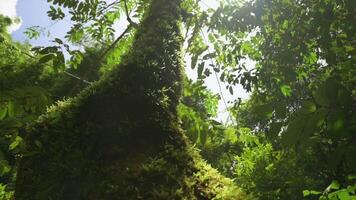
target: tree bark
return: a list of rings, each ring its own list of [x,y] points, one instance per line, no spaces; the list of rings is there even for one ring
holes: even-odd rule
[[[210,199],[247,199],[228,179],[221,176],[213,169],[203,162],[198,154],[187,141],[179,127],[176,112],[176,108],[181,94],[182,60],[181,48],[183,39],[180,34],[180,0],[153,0],[150,5],[137,31],[131,50],[123,57],[122,62],[110,76],[99,81],[83,91],[78,96],[63,102],[59,102],[27,129],[25,140],[25,153],[21,159],[18,171],[15,196],[16,200],[63,199]]]

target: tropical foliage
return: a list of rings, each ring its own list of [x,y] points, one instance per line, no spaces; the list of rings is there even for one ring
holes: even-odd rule
[[[195,147],[185,149],[188,153],[165,147],[165,157],[153,159],[144,165],[143,173],[146,180],[152,181],[163,174],[171,175],[170,184],[179,179],[174,164],[167,162],[167,158],[175,160],[177,155],[187,159],[191,155],[199,161],[190,165],[197,172],[185,181],[196,190],[190,197],[176,191],[155,189],[152,194],[157,198],[184,197],[191,198],[201,191],[201,198],[214,199],[235,199],[232,191],[243,191],[261,200],[288,199],[328,199],[343,200],[356,199],[356,114],[356,63],[356,2],[352,0],[273,0],[269,1],[259,0],[244,1],[234,0],[223,0],[218,7],[205,10],[199,6],[205,1],[193,0],[184,0],[180,6],[181,20],[178,25],[183,29],[184,53],[188,59],[186,65],[196,71],[197,81],[186,78],[176,79],[167,76],[165,69],[159,72],[160,76],[152,79],[128,80],[130,84],[144,85],[148,87],[159,88],[161,93],[152,93],[159,101],[159,105],[170,111],[175,109],[176,96],[180,91],[179,86],[172,83],[171,88],[162,86],[176,80],[182,84],[182,95],[177,106],[178,124]],[[59,118],[46,113],[67,107],[68,98],[75,97],[84,90],[110,78],[117,68],[131,62],[150,62],[155,67],[155,58],[125,58],[125,55],[146,55],[141,51],[149,49],[134,40],[142,34],[153,38],[155,28],[145,32],[139,28],[152,1],[125,0],[109,2],[102,0],[79,1],[63,0],[48,0],[49,7],[48,16],[53,20],[69,20],[73,24],[64,38],[55,38],[48,46],[39,47],[13,41],[6,28],[12,23],[11,19],[0,15],[0,199],[13,199],[19,160],[34,152],[28,151],[28,129],[41,114],[46,120]],[[248,100],[236,98],[228,109],[231,119],[227,124],[219,121],[218,102],[223,100],[227,92],[235,96],[238,84],[251,94]],[[224,87],[217,95],[209,90],[203,81],[212,76]],[[40,27],[31,27],[24,33],[31,38],[41,37]],[[127,20],[128,26],[117,35],[114,26],[120,20]],[[47,149],[46,139],[33,140],[32,148]],[[167,16],[161,16],[157,21],[166,30]],[[216,171],[199,158],[195,148],[199,149],[201,155]],[[169,51],[177,53],[172,49],[181,47],[171,43]],[[172,38],[167,31],[160,37]],[[219,173],[231,178],[234,182],[221,177]],[[226,189],[221,189],[221,184],[226,184]],[[242,192],[239,197],[246,197]]]

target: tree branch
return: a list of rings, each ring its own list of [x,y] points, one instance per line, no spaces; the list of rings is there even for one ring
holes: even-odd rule
[[[128,21],[132,26],[136,28],[137,26],[138,28],[138,24],[132,21],[132,19],[130,17],[128,10],[127,2],[128,1],[124,0],[124,4],[126,16]]]
[[[90,85],[91,84],[93,83],[86,80],[74,75],[67,71],[63,71],[65,74],[71,77],[79,80],[85,83]],[[20,49],[18,49],[21,53],[33,59],[37,59],[36,57],[28,53],[23,51]],[[50,67],[52,67],[52,66],[46,63],[43,64],[46,65]]]
[[[99,16],[100,15],[105,11],[115,5],[120,3],[122,1],[115,1],[105,7],[98,11]]]
[[[128,25],[126,29],[124,31],[110,46],[101,54],[97,60],[96,64],[97,63],[98,65],[101,61],[110,50],[114,48],[117,43],[123,38],[126,33],[128,33],[132,26],[131,24],[129,25]]]
[[[64,71],[64,73],[71,77],[79,80],[85,83],[90,85],[91,84],[93,83],[91,82],[90,82],[84,79],[82,79],[79,77],[66,71]]]

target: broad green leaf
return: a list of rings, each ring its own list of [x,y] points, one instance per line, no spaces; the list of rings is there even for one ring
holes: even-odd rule
[[[291,96],[292,90],[290,86],[286,85],[282,85],[280,88],[283,95],[287,97]]]
[[[296,116],[293,120],[288,123],[287,129],[282,135],[282,143],[287,144],[285,145],[289,146],[293,145],[298,142],[301,136],[301,134],[305,125],[307,121],[305,118],[305,116]]]
[[[307,114],[312,113],[316,111],[316,106],[313,102],[309,101],[304,101],[301,106],[301,111],[303,114]]]
[[[54,59],[55,58],[55,54],[50,53],[52,54],[47,54],[40,58],[39,60],[39,64],[47,63],[49,61]]]
[[[337,195],[339,199],[340,200],[350,200],[350,196],[348,192],[346,190],[342,190],[338,192]]]
[[[56,54],[56,59],[54,59],[54,63],[53,61],[54,67],[56,69],[60,69],[58,70],[64,71],[65,69],[65,60],[64,56],[62,52],[58,51]]]
[[[322,106],[329,106],[333,104],[337,101],[337,96],[339,88],[339,82],[337,82],[334,78],[330,78],[325,81],[315,90],[313,90],[313,96],[317,104],[321,105]]]
[[[333,137],[339,137],[344,136],[339,134],[344,130],[346,118],[345,113],[341,110],[337,110],[339,111],[330,112],[327,118],[327,127],[328,131],[332,134]]]
[[[338,190],[340,187],[340,185],[338,181],[335,180],[333,181],[332,182],[329,186],[330,189]]]
[[[310,195],[310,191],[308,190],[303,190],[303,197],[309,196]]]

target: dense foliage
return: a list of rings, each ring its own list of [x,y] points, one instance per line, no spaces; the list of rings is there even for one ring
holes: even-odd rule
[[[47,15],[53,20],[70,20],[73,24],[65,38],[55,38],[48,47],[33,47],[29,44],[14,42],[6,31],[12,20],[0,15],[0,199],[12,199],[17,179],[17,199],[45,199],[52,194],[54,198],[78,198],[82,195],[92,198],[106,198],[113,193],[136,199],[225,199],[248,198],[238,188],[262,200],[287,199],[322,199],[343,200],[356,199],[356,117],[355,113],[356,103],[356,1],[352,0],[253,0],[249,1],[225,0],[215,9],[201,10],[199,0],[186,0],[173,12],[165,13],[166,3],[162,0],[152,1],[157,11],[150,16],[151,1],[128,0],[108,2],[101,0],[80,1],[64,0],[48,0],[50,7]],[[248,100],[236,99],[229,109],[232,120],[226,124],[219,122],[218,102],[224,100],[224,92],[215,95],[204,85],[204,80],[213,74],[231,95],[236,94],[235,85],[241,85],[252,94]],[[191,59],[187,65],[196,70],[198,80],[190,80],[181,74],[181,50]],[[130,23],[122,34],[115,38],[114,23],[125,18]],[[37,27],[30,27],[25,33],[31,38],[40,37]],[[52,191],[66,191],[74,196],[63,196]],[[129,155],[132,159],[119,159],[117,155]],[[234,181],[224,178],[207,163]],[[181,26],[184,31],[184,39],[177,31]],[[107,145],[116,147],[113,151],[105,150]],[[99,139],[98,132],[105,133],[105,138]],[[131,133],[114,137],[114,133]],[[22,167],[17,174],[20,157]],[[167,132],[168,138],[158,134]],[[53,163],[49,171],[46,163]],[[58,186],[53,180],[62,180]],[[68,183],[66,177],[74,177]],[[181,49],[183,40],[186,48]],[[119,128],[112,124],[120,124]]]
[[[242,104],[238,101],[232,111],[236,117],[237,127],[249,127],[254,135],[264,141],[252,147],[245,147],[236,158],[236,181],[248,191],[256,193],[262,199],[299,199],[313,195],[324,195],[320,198],[345,199],[354,198],[355,190],[355,126],[355,105],[356,101],[355,90],[355,55],[356,30],[354,25],[356,3],[352,1],[255,1],[241,3],[230,1],[223,2],[207,21],[207,25],[210,29],[209,40],[215,48],[214,56],[218,65],[216,71],[221,71],[221,81],[226,81],[230,90],[232,85],[242,84],[246,90],[252,91],[251,99]],[[251,69],[246,68],[247,61],[255,63],[255,67]],[[210,54],[202,55],[202,60]],[[340,190],[340,184],[345,188]]]
[[[111,72],[73,97],[56,103],[24,130],[23,145],[20,161],[17,169],[15,195],[15,199],[160,199],[248,199],[231,180],[222,176],[203,161],[182,133],[178,121],[176,108],[180,99],[182,88],[182,72],[181,47],[183,41],[180,32],[180,1],[162,0],[153,0],[146,11],[127,52],[122,56],[121,61]],[[52,63],[57,64],[60,52],[57,47],[47,47],[35,50],[44,57],[51,55]]]

